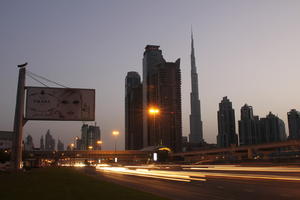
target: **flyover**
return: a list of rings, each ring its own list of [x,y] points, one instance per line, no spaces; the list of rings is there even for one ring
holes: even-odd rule
[[[74,161],[75,160],[102,160],[108,162],[113,162],[116,157],[117,161],[123,163],[145,163],[149,161],[153,156],[153,152],[149,151],[128,150],[124,151],[114,151],[92,150],[82,150],[60,151],[41,151],[35,150],[37,151],[28,151],[24,152],[25,161],[29,161],[39,163],[43,160],[55,160],[56,162],[64,160]]]
[[[185,161],[193,161],[209,159],[216,159],[220,156],[228,155],[235,156],[239,157],[239,158],[243,157],[249,159],[253,159],[254,155],[261,154],[265,156],[269,155],[271,153],[278,151],[278,149],[284,148],[300,150],[300,140],[290,140],[286,141],[280,142],[275,142],[262,144],[252,145],[238,146],[234,146],[226,148],[220,148],[206,149],[195,151],[184,152],[176,153],[171,153],[170,155],[173,159],[180,158],[184,158]]]

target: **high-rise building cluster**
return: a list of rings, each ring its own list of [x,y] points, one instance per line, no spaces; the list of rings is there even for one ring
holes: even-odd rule
[[[232,102],[226,97],[224,97],[219,105],[218,118],[218,128],[217,143],[218,147],[227,147],[241,145],[250,145],[267,143],[272,142],[278,142],[287,140],[285,125],[282,119],[270,112],[265,116],[267,117],[260,118],[254,115],[252,106],[246,104],[241,107],[241,118],[238,122],[238,135],[236,134],[235,125],[235,113],[232,107]],[[300,112],[299,112],[294,109],[287,113],[288,118],[289,132],[289,139],[300,139]]]
[[[155,45],[146,45],[143,57],[143,70],[142,81],[138,72],[132,71],[128,72],[125,81],[125,150],[136,150],[151,147],[158,147],[162,146],[169,147],[172,151],[177,152],[182,151],[182,143],[194,149],[207,145],[203,138],[203,123],[201,117],[201,107],[198,86],[198,77],[196,64],[193,33],[191,35],[191,83],[190,104],[191,108],[190,119],[190,128],[189,141],[182,137],[181,98],[181,82],[180,59],[178,59],[174,62],[166,62],[159,47]],[[266,117],[261,118],[253,114],[253,108],[246,104],[241,108],[241,118],[238,122],[238,135],[236,129],[235,116],[235,112],[232,106],[232,102],[225,96],[219,104],[219,109],[217,113],[218,125],[217,146],[221,148],[242,145],[249,145],[284,141],[287,139],[284,122],[277,116],[270,112]],[[300,112],[293,109],[288,113],[289,133],[289,139],[300,139]]]
[[[181,101],[181,82],[180,59],[178,59],[174,62],[167,62],[163,57],[162,52],[157,45],[146,45],[143,58],[143,80],[141,81],[138,72],[128,72],[125,81],[125,148],[128,150],[139,149],[149,147],[156,147],[163,146],[168,147],[175,152],[181,151],[182,137]]]
[[[47,130],[47,132],[45,136],[45,140],[44,139],[43,135],[42,137],[41,135],[40,144],[40,150],[50,151],[54,151],[55,149],[55,140],[51,134],[50,135],[50,130]]]
[[[83,124],[81,128],[81,138],[77,137],[75,139],[75,143],[73,148],[77,150],[101,150],[101,145],[102,143],[101,138],[101,134],[100,127],[95,124],[96,125],[93,125]]]

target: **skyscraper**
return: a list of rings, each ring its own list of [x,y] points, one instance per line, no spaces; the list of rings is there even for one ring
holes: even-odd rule
[[[44,142],[43,134],[40,139],[40,149],[41,151],[45,149]]]
[[[264,143],[275,142],[285,141],[286,139],[285,125],[283,121],[277,116],[275,116],[272,112],[268,112],[270,113],[265,117],[267,118],[261,118],[260,121],[260,143]]]
[[[94,126],[90,125],[88,129],[88,146],[93,146],[91,147],[95,150],[101,150],[101,146],[100,142],[98,145],[98,141],[101,141],[101,136],[100,127],[95,124]]]
[[[233,145],[236,146],[238,143],[235,127],[235,115],[233,107],[232,109],[232,104],[227,97],[226,95],[219,104],[219,111],[217,112],[218,118],[218,130],[217,143],[218,147],[229,147]]]
[[[153,45],[147,45],[145,48],[143,59],[143,92],[142,90],[143,96],[143,147],[151,146],[151,142],[150,144],[149,139],[150,134],[149,132],[150,126],[148,126],[148,111],[149,107],[151,104],[151,102],[149,102],[149,98],[150,94],[154,92],[153,89],[154,89],[152,85],[150,83],[150,76],[155,72],[154,68],[159,64],[165,62],[162,55],[162,51],[159,48],[159,46]]]
[[[32,151],[34,148],[33,139],[31,135],[28,135],[26,138],[24,146],[25,151]]]
[[[180,59],[177,59],[174,63],[165,61],[162,56],[162,52],[159,48],[159,46],[147,45],[145,49],[143,61],[143,135],[143,147],[152,146],[166,146],[177,152],[181,151],[182,126],[181,111],[181,82]],[[149,115],[148,111],[150,107],[156,107],[160,112],[151,116]]]
[[[295,109],[292,109],[291,111],[287,113],[288,120],[289,134],[289,139],[300,139],[300,112]]]
[[[48,130],[45,136],[45,150],[47,151],[51,151],[55,150],[55,141],[51,134],[50,135],[50,130]]]
[[[83,124],[81,128],[81,143],[80,150],[87,150],[88,146],[88,126],[89,128],[88,124]]]
[[[128,72],[125,81],[125,150],[137,150],[143,148],[143,114],[142,91],[142,86],[140,76],[137,72]]]
[[[190,94],[190,104],[191,108],[190,121],[190,129],[189,142],[192,143],[202,143],[203,141],[203,125],[201,119],[201,108],[198,91],[198,76],[196,66],[194,51],[194,46],[193,33],[191,36],[191,88],[192,90]]]
[[[64,151],[64,145],[58,138],[57,143],[57,150],[60,151]]]
[[[239,141],[240,145],[248,145],[257,144],[259,139],[259,130],[260,132],[259,123],[259,117],[253,115],[253,111],[252,106],[248,106],[246,103],[241,109],[241,121],[240,119],[238,123],[239,131]]]
[[[81,128],[81,139],[78,138],[77,141],[78,143],[79,141],[80,145],[77,144],[80,150],[88,150],[90,146],[94,150],[100,150],[101,148],[101,144],[97,142],[100,141],[101,141],[101,134],[100,127],[95,125],[96,126],[85,124],[83,124]]]

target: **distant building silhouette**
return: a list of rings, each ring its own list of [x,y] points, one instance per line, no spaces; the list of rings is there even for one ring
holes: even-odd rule
[[[80,150],[87,150],[88,148],[89,140],[88,131],[89,125],[87,124],[83,124],[81,128],[81,141]]]
[[[42,135],[40,139],[40,148],[41,152],[43,150],[45,150],[44,140],[43,135]]]
[[[64,145],[58,138],[57,143],[57,150],[60,151],[64,151]]]
[[[242,145],[249,145],[258,144],[259,142],[260,129],[259,122],[259,117],[253,115],[253,111],[252,106],[248,106],[246,103],[241,109],[241,121],[240,119],[238,123],[239,131],[239,144]]]
[[[45,150],[48,151],[54,151],[55,149],[55,140],[50,133],[50,130],[48,130],[45,136]]]
[[[7,149],[11,149],[12,147],[12,138],[13,132],[9,131],[0,131],[0,150]]]
[[[285,141],[286,139],[285,125],[283,121],[281,119],[270,112],[269,113],[266,117],[267,118],[261,118],[260,121],[260,139],[259,143],[263,143],[276,142]]]
[[[201,118],[201,108],[198,91],[198,77],[195,59],[194,50],[194,44],[193,35],[191,35],[191,85],[190,102],[191,109],[190,120],[190,129],[189,142],[195,144],[199,143],[203,143],[203,126]]]
[[[80,142],[80,150],[88,150],[91,145],[92,150],[101,150],[101,144],[96,143],[99,141],[101,141],[101,134],[99,126],[94,125],[96,126],[85,124],[83,124],[81,128],[81,139],[78,139],[78,142]]]
[[[88,133],[89,137],[89,141],[88,145],[93,147],[94,150],[101,150],[101,144],[99,144],[96,142],[101,140],[101,136],[100,127],[95,125],[96,126],[89,126]]]
[[[142,87],[140,75],[136,72],[132,71],[128,72],[125,80],[125,150],[137,150],[143,148],[143,114]]]
[[[34,148],[33,139],[31,135],[28,135],[26,138],[24,145],[25,152],[26,151],[32,151]]]
[[[219,111],[217,112],[218,118],[218,128],[217,143],[218,147],[228,147],[233,146],[231,145],[237,146],[238,142],[235,127],[235,115],[233,107],[232,109],[232,104],[226,96],[222,100],[220,104],[219,102]]]
[[[288,122],[289,132],[289,139],[300,139],[300,112],[295,109],[292,109],[291,111],[287,113]]]
[[[176,152],[181,151],[182,126],[181,111],[181,82],[180,59],[177,59],[174,63],[170,62],[166,62],[163,58],[162,53],[158,46],[152,45],[146,45],[143,60],[143,138],[143,147],[154,146],[158,146],[162,145],[170,148]],[[157,107],[160,111],[159,114],[150,117],[148,111],[151,106]]]
[[[75,149],[78,150],[82,150],[81,146],[82,148],[82,141],[84,140],[80,139],[82,138],[76,137],[75,142]]]

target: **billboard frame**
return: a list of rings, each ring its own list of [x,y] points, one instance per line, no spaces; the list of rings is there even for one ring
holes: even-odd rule
[[[35,121],[95,121],[96,102],[96,91],[95,89],[79,88],[71,88],[51,87],[42,87],[36,86],[38,87],[32,86],[25,86],[25,107],[24,120],[26,121],[30,120]],[[27,102],[28,96],[28,89],[32,89],[30,88],[45,89],[57,89],[59,90],[63,89],[78,90],[82,90],[89,91],[93,92],[94,96],[94,108],[92,116],[93,119],[91,120],[86,120],[68,119],[57,119],[45,118],[37,119],[28,117],[27,115],[29,107],[28,106],[28,100]]]

